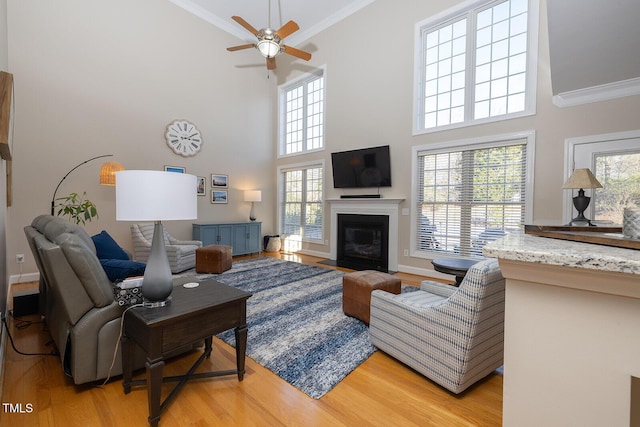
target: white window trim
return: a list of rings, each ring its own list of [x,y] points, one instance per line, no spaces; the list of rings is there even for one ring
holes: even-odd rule
[[[293,164],[282,165],[277,168],[277,183],[278,189],[277,204],[278,208],[277,213],[277,229],[279,233],[283,229],[282,216],[282,204],[284,196],[283,191],[283,173],[294,170],[315,168],[317,167],[322,168],[322,173],[323,185],[322,192],[323,214],[322,235],[320,239],[313,239],[306,237],[302,237],[302,242],[320,244],[324,244],[324,229],[326,225],[326,181],[326,175],[325,161],[324,160],[311,161]]]
[[[460,140],[442,142],[412,147],[411,184],[411,192],[412,208],[410,212],[411,227],[410,232],[410,256],[420,258],[431,259],[433,255],[417,250],[417,219],[416,206],[419,199],[417,186],[418,154],[425,151],[431,153],[456,151],[466,148],[473,149],[488,148],[503,145],[504,142],[520,139],[526,140],[526,156],[525,195],[525,223],[532,223],[533,217],[534,166],[535,146],[535,130],[519,132]]]
[[[527,35],[528,39],[527,54],[527,72],[526,91],[527,97],[525,109],[520,112],[478,119],[473,119],[459,123],[425,129],[422,124],[424,93],[421,70],[423,66],[422,32],[423,28],[441,23],[448,19],[454,18],[472,9],[491,3],[487,0],[467,0],[455,6],[417,23],[414,32],[414,77],[413,94],[414,98],[413,107],[413,136],[470,126],[528,116],[536,114],[537,79],[538,63],[539,4],[539,0],[528,0],[528,22]],[[469,104],[471,100],[471,88],[465,91],[465,103]],[[475,66],[471,72],[471,81],[475,81]]]
[[[610,133],[565,139],[565,150],[564,154],[565,160],[563,183],[569,178],[575,168],[575,158],[576,148],[581,145],[596,144],[604,142],[609,142],[629,140],[640,138],[640,130],[629,131]],[[574,195],[572,191],[563,190],[563,212],[562,216],[563,220],[563,224],[568,224],[573,217],[574,211],[572,199]],[[594,207],[590,204],[589,209]]]
[[[278,133],[277,158],[284,158],[303,155],[315,152],[324,151],[326,146],[325,135],[326,137],[326,117],[327,119],[326,108],[327,104],[326,102],[327,74],[326,65],[323,65],[311,71],[297,77],[278,86],[277,90],[278,116]],[[306,80],[312,80],[321,76],[324,82],[323,89],[323,104],[324,108],[323,123],[323,147],[315,149],[299,151],[301,152],[286,154],[285,130],[286,124],[284,120],[285,112],[285,104],[283,101],[286,91],[298,85]]]

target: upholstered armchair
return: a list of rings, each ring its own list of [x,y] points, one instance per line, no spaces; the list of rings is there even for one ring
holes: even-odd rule
[[[167,256],[169,261],[171,272],[175,274],[191,268],[195,267],[195,252],[197,248],[202,247],[202,242],[195,240],[180,240],[173,237],[164,228],[164,238]],[[146,223],[144,224],[132,224],[130,228],[134,247],[134,254],[136,261],[146,262],[150,253],[154,230],[154,223]]]
[[[496,259],[486,259],[472,266],[458,288],[453,286],[429,281],[422,282],[420,290],[394,295],[381,290],[373,290],[371,298],[370,329],[371,342],[381,350],[412,368],[454,393],[460,393],[495,370],[503,364],[504,334],[504,281]]]

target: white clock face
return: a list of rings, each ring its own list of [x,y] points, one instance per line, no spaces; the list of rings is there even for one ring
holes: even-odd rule
[[[176,120],[169,124],[166,131],[165,136],[167,144],[175,153],[186,157],[195,155],[200,151],[202,144],[202,140],[201,135],[196,126],[189,122],[184,120]]]

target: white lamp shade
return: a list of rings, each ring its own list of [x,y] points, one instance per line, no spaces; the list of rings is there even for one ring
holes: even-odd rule
[[[261,190],[248,190],[244,192],[244,200],[247,202],[261,202]]]
[[[194,175],[171,172],[144,170],[124,170],[116,173],[116,219],[123,221],[156,221],[197,219],[197,179]]]

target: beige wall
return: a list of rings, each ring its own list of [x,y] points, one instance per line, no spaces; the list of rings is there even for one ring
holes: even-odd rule
[[[111,153],[128,168],[160,169],[165,165],[182,165],[192,174],[229,173],[231,185],[229,205],[211,205],[205,197],[200,200],[198,221],[243,220],[250,206],[242,201],[241,189],[262,188],[264,201],[256,206],[265,233],[276,233],[275,166],[323,158],[329,172],[331,151],[386,144],[392,145],[393,188],[382,190],[383,196],[406,198],[400,208],[411,208],[411,148],[418,145],[526,130],[536,130],[534,221],[559,221],[562,217],[562,190],[565,138],[638,129],[639,96],[561,109],[552,105],[545,2],[541,4],[538,73],[537,114],[529,117],[418,136],[412,136],[412,111],[414,26],[418,22],[453,5],[458,1],[378,0],[297,47],[313,52],[313,59],[307,63],[279,57],[277,78],[267,79],[267,73],[254,51],[227,53],[225,47],[238,44],[238,40],[165,1],[149,0],[80,1],[9,0],[9,63],[16,79],[16,114],[14,180],[14,206],[8,210],[8,258],[11,275],[19,271],[14,261],[15,253],[26,253],[25,273],[37,271],[21,228],[37,215],[48,212],[51,195],[58,180],[73,166],[95,155]],[[326,64],[326,151],[297,157],[275,160],[276,118],[277,104],[274,84],[287,81],[303,72]],[[59,195],[85,190],[100,207],[100,220],[86,226],[90,233],[108,229],[124,246],[130,245],[128,224],[115,222],[113,188],[99,187],[96,175],[101,162],[97,161],[79,168],[61,187]],[[206,138],[203,150],[196,158],[184,159],[171,153],[163,141],[163,128],[175,118],[187,118],[198,125]],[[403,256],[403,249],[409,249],[410,216],[401,216],[398,258],[402,269],[430,268],[428,261]],[[169,230],[185,238],[190,234],[190,223],[171,223]],[[305,245],[306,251],[329,254],[329,245]],[[326,197],[339,197],[340,192],[328,187]],[[330,224],[324,224],[327,239]]]
[[[6,206],[7,202],[6,183],[6,161],[0,159],[0,248],[2,248],[2,252],[7,253],[6,231],[7,229],[7,210]],[[0,0],[0,70],[5,71],[9,71],[7,54],[8,42],[7,37],[6,0]],[[9,281],[6,257],[4,259],[0,258],[0,313],[5,314],[7,307],[7,290]],[[0,336],[3,336],[1,332]]]
[[[213,206],[208,197],[199,197],[198,222],[247,221],[250,205],[242,200],[242,189],[263,189],[263,202],[256,206],[258,218],[265,221],[263,231],[272,233],[274,151],[271,139],[274,116],[270,101],[276,79],[268,79],[263,63],[247,53],[228,53],[224,47],[239,43],[237,39],[166,1],[152,0],[118,0],[100,1],[64,0],[53,2],[41,0],[9,0],[9,62],[15,77],[16,101],[14,182],[14,205],[8,212],[8,262],[13,276],[19,273],[14,254],[23,253],[27,256],[22,273],[37,272],[36,266],[22,230],[36,215],[50,212],[50,202],[56,183],[74,166],[96,155],[111,154],[128,169],[163,169],[165,165],[185,166],[188,173],[208,177],[212,173],[229,174],[229,204]],[[98,186],[98,172],[102,163],[102,159],[84,165],[72,173],[61,185],[57,197],[84,190],[98,206],[100,219],[85,226],[90,235],[106,228],[123,246],[132,249],[128,223],[115,221],[114,188]],[[175,119],[188,119],[199,127],[204,141],[201,153],[191,159],[173,154],[164,141],[165,126]],[[167,223],[168,230],[180,238],[191,238],[191,221]]]
[[[636,96],[562,109],[552,105],[545,1],[541,2],[540,13],[537,106],[537,114],[529,117],[416,136],[412,136],[412,108],[414,37],[415,24],[459,2],[442,0],[437,2],[418,0],[377,0],[365,8],[298,47],[309,50],[314,55],[310,64],[293,63],[285,70],[279,70],[287,79],[297,75],[308,66],[326,64],[326,151],[307,155],[303,159],[322,158],[326,161],[327,198],[337,198],[342,192],[331,187],[330,152],[340,150],[387,144],[391,145],[393,187],[381,191],[384,197],[403,197],[407,200],[399,208],[411,208],[411,150],[413,146],[535,129],[536,137],[534,196],[534,221],[539,223],[562,220],[562,193],[564,158],[564,140],[571,137],[639,129],[640,96]],[[400,269],[430,268],[429,261],[403,256],[403,250],[410,246],[410,216],[400,216],[400,234],[398,252]],[[309,250],[329,253],[328,246],[306,245]],[[293,163],[302,159],[279,159],[278,164]],[[329,233],[329,224],[325,224],[325,234]]]

